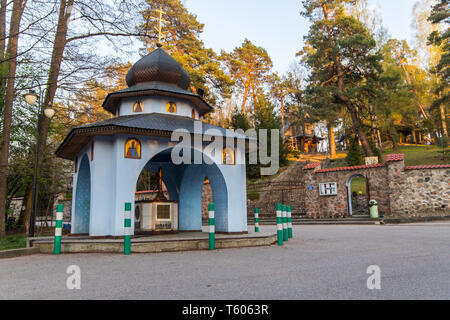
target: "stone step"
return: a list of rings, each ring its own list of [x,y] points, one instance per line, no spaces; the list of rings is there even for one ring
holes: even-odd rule
[[[303,218],[298,218],[292,217],[292,221],[302,222],[309,221],[362,221],[373,220],[368,217],[362,218],[325,218],[321,219]],[[276,221],[276,217],[260,217],[259,219],[260,223],[262,221]],[[248,217],[248,221],[254,221],[254,218],[253,218]]]
[[[293,218],[291,222],[295,225],[323,225],[327,224],[332,225],[340,224],[363,225],[367,225],[380,224],[381,219],[371,219],[368,217],[350,217],[348,218],[335,218],[337,219],[329,218],[320,219],[304,218]],[[260,225],[272,225],[276,224],[276,217],[265,217],[259,220]],[[248,219],[248,224],[253,225],[255,220],[251,219]]]
[[[313,221],[293,221],[292,224],[295,225],[371,225],[380,224],[380,221],[375,221],[370,220],[364,221],[327,221],[315,220]],[[272,221],[266,221],[258,223],[261,225],[275,225],[275,221],[271,222]],[[249,223],[249,225],[253,225],[253,223]]]

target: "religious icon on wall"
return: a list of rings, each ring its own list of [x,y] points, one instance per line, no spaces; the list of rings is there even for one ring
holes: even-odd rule
[[[138,159],[142,158],[141,157],[141,144],[139,141],[139,140],[133,138],[128,140],[125,145],[125,158]]]
[[[168,102],[166,106],[166,112],[171,113],[176,113],[177,111],[177,107],[175,103],[173,102]]]
[[[143,105],[142,101],[136,101],[134,104],[133,108],[133,112],[143,112]]]
[[[236,164],[235,163],[235,153],[233,148],[227,147],[223,149],[222,160],[223,160],[223,164],[232,165]]]

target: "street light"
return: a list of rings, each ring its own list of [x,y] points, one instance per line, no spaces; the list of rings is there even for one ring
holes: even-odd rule
[[[35,219],[36,204],[37,192],[36,193],[37,185],[37,173],[40,136],[41,120],[42,109],[41,107],[43,98],[40,84],[37,80],[40,92],[39,95],[32,91],[29,92],[24,95],[25,100],[29,106],[34,106],[38,101],[38,121],[36,141],[36,146],[34,168],[33,179],[32,200],[32,204],[30,216],[29,237],[34,237]],[[44,109],[44,114],[49,120],[53,117],[55,113],[54,109],[48,107]]]
[[[28,105],[29,104],[31,106],[33,105],[37,102],[38,98],[38,97],[34,92],[30,91],[30,92],[24,95],[24,97]]]

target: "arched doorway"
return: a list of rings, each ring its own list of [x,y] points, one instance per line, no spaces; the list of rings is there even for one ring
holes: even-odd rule
[[[84,155],[81,162],[78,170],[78,174],[76,190],[75,207],[75,211],[73,220],[73,224],[72,233],[77,234],[89,234],[90,214],[91,181],[90,166],[88,156]]]
[[[360,174],[355,174],[350,177],[347,181],[346,185],[347,187],[348,200],[349,216],[369,216],[369,209],[368,205],[369,199],[369,188],[368,181],[366,177]]]
[[[224,178],[216,164],[210,165],[203,164],[201,165],[189,165],[186,169],[180,187],[180,207],[179,216],[180,230],[189,231],[200,231],[202,228],[202,195],[205,178],[207,177],[212,191],[212,201],[215,205],[215,215],[216,231],[223,231],[227,230],[228,192]]]

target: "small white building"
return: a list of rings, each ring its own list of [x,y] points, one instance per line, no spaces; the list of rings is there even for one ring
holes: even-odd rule
[[[245,149],[236,147],[245,144],[248,137],[199,121],[200,117],[212,110],[211,106],[199,96],[189,91],[190,79],[185,70],[162,49],[158,48],[137,62],[128,73],[126,79],[129,88],[108,94],[102,106],[115,116],[108,120],[75,128],[68,135],[56,152],[57,156],[74,161],[71,233],[95,236],[122,236],[124,231],[124,203],[132,203],[132,227],[147,231],[202,231],[202,189],[205,178],[210,180],[216,213],[216,231],[226,233],[246,233],[247,227]],[[140,205],[136,213],[135,196],[137,179],[144,168],[156,173],[161,168],[163,181],[169,196],[144,206]],[[171,140],[172,133],[181,129],[193,138],[188,150],[192,159],[201,158],[201,163],[174,163],[172,153],[177,144]],[[206,155],[205,148],[211,143],[196,139],[199,126],[202,133],[214,138],[226,140],[226,146],[220,154]]]

